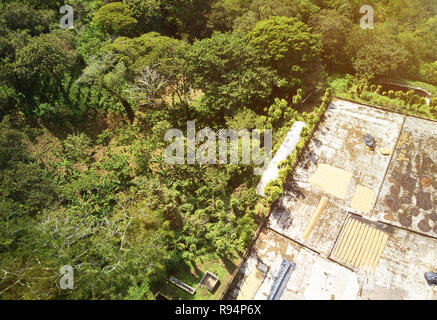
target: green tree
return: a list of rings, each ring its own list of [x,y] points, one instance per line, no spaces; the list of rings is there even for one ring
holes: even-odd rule
[[[427,82],[434,85],[437,85],[437,59],[435,62],[431,63],[425,63],[420,66],[420,74],[422,79]]]
[[[388,27],[381,25],[379,29],[371,30],[371,32],[356,27],[350,35],[348,39],[347,52],[352,58],[353,67],[358,75],[370,78],[380,78],[386,76],[402,75],[406,71],[406,67],[409,53],[400,45]]]
[[[171,88],[171,93],[179,96],[180,100],[184,100],[186,95],[184,63],[183,57],[187,44],[182,41],[163,36],[155,32],[151,32],[135,38],[119,37],[113,42],[101,48],[99,56],[88,59],[88,64],[78,81],[82,84],[93,84],[104,89],[121,103],[127,114],[130,121],[133,122],[135,116],[133,103],[143,104],[160,97],[154,94],[163,94],[166,88]],[[149,96],[149,91],[143,89],[149,84],[159,85],[153,91],[153,97]],[[158,81],[149,82],[151,73],[146,70],[153,70],[153,74]],[[148,81],[145,85],[140,85],[143,80]]]
[[[93,19],[93,22],[100,26],[103,30],[109,34],[114,35],[122,35],[126,36],[133,35],[135,28],[137,24],[137,20],[132,16],[133,14],[129,7],[121,2],[112,2],[101,7],[96,13]]]
[[[280,77],[285,80],[289,87],[293,88],[300,83],[305,74],[317,60],[320,53],[320,37],[311,33],[311,29],[304,23],[295,18],[279,17],[272,17],[267,20],[259,22],[249,34],[250,44],[254,46],[261,54],[263,61],[277,71]]]
[[[162,15],[160,5],[161,0],[123,0],[123,3],[128,6],[132,13],[131,15],[138,21],[137,28],[142,33],[153,31],[158,31],[161,29],[161,25]]]
[[[95,57],[89,60],[88,66],[84,69],[82,74],[78,80],[78,83],[82,85],[90,84],[95,85],[105,90],[120,102],[127,114],[128,118],[131,123],[134,121],[135,115],[133,108],[127,97],[125,89],[126,89],[128,85],[126,78],[127,69],[125,65],[122,61],[117,61],[113,54],[108,53],[100,57]]]
[[[26,30],[33,36],[48,32],[49,30],[50,24],[56,21],[56,13],[52,10],[37,10],[28,4],[24,3],[21,1],[13,1],[9,3],[4,3],[7,1],[3,1],[0,5],[0,25],[7,30]]]
[[[116,59],[123,62],[126,66],[128,71],[127,80],[133,80],[142,71],[148,66],[155,66],[155,70],[166,78],[173,77],[184,72],[184,55],[187,49],[187,44],[183,41],[160,35],[158,32],[150,32],[134,38],[121,37],[114,40],[114,42],[102,48],[103,52],[113,54]]]
[[[163,22],[162,23],[165,34],[182,39],[186,39],[192,41],[210,36],[210,31],[207,27],[207,14],[213,1],[214,0],[168,0],[164,1],[161,1],[161,10],[163,18]]]
[[[11,126],[7,116],[0,124],[0,199],[9,203],[11,207],[20,212],[34,213],[40,211],[43,207],[55,200],[55,189],[53,182],[47,174],[35,163],[30,154],[25,143],[25,135]]]
[[[239,17],[235,19],[234,26],[235,30],[247,32],[253,29],[258,22],[264,20],[268,19],[272,16],[294,17],[308,23],[309,17],[320,9],[308,0],[296,0],[292,1],[286,0],[252,0],[249,9]]]
[[[320,11],[311,17],[309,25],[312,27],[314,32],[321,34],[322,46],[322,52],[321,56],[324,63],[330,71],[343,71],[351,69],[351,64],[350,59],[347,55],[344,48],[346,44],[347,37],[350,31],[351,25],[351,21],[347,18],[338,14],[338,12],[334,10],[325,9]]]
[[[207,27],[215,31],[225,32],[232,30],[234,23],[235,19],[242,15],[247,8],[249,3],[245,0],[218,0],[212,4],[211,9],[208,15],[208,20]]]
[[[14,64],[14,71],[16,79],[15,86],[18,89],[24,94],[29,102],[35,97],[41,102],[47,101],[63,91],[63,81],[66,75],[72,72],[77,62],[77,58],[75,50],[75,40],[72,33],[67,31],[55,31],[48,34],[43,34],[32,38],[26,46],[18,50]],[[29,103],[29,108],[34,109],[36,103]]]
[[[247,37],[241,33],[216,33],[210,38],[195,42],[187,53],[187,74],[190,82],[194,88],[201,89],[205,95],[205,103],[209,108],[209,113],[221,118],[234,112],[245,106],[252,108],[262,105],[271,94],[272,87],[275,83],[276,79],[274,72],[263,66],[259,58],[259,52],[249,44]]]

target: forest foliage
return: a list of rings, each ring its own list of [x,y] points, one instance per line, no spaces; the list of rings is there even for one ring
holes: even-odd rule
[[[388,78],[423,83],[432,88],[437,85],[437,2],[426,0],[366,0],[375,12],[374,29],[360,29],[362,1],[352,0],[24,0],[0,2],[0,297],[4,299],[151,299],[165,280],[182,265],[214,252],[222,260],[243,252],[251,242],[254,231],[272,203],[282,194],[282,188],[309,136],[329,104],[332,93],[360,101],[369,102],[401,112],[431,118],[437,116],[437,103],[434,97],[429,103],[409,92],[380,92],[379,81]],[[189,120],[195,120],[197,128],[273,129],[276,149],[295,120],[302,120],[308,124],[296,149],[280,166],[280,177],[266,187],[267,200],[260,199],[255,190],[259,177],[253,175],[253,165],[169,165],[164,160],[164,133],[171,128],[185,129]],[[75,290],[60,290],[59,271],[64,264],[74,267]],[[62,30],[59,9],[65,3],[74,8],[74,27]],[[315,96],[311,112],[299,112],[308,95]]]

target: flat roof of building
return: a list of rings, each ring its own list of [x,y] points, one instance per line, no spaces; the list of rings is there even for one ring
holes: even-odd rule
[[[436,217],[437,157],[437,122],[412,117],[339,99],[333,99],[311,140],[303,151],[295,171],[287,180],[284,194],[270,214],[267,223],[232,282],[225,298],[267,299],[282,262],[286,260],[294,263],[295,267],[286,278],[287,283],[280,295],[281,299],[437,299],[437,286],[429,286],[424,277],[424,272],[437,272],[437,221]],[[376,142],[376,148],[370,151],[362,141],[364,134],[371,134]],[[324,197],[328,198],[327,204],[320,200]]]

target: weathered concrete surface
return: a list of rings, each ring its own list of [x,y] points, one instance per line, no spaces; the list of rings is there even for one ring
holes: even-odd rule
[[[326,257],[329,256],[331,250],[347,215],[347,211],[342,208],[344,204],[341,200],[327,194],[305,182],[295,182],[287,191],[285,196],[281,200],[282,206],[272,211],[268,224],[270,228],[316,251]],[[324,195],[330,199],[313,228],[307,240],[303,240],[303,233],[310,219],[320,200]]]
[[[251,296],[256,299],[266,299],[282,261],[286,259],[295,263],[296,268],[291,275],[281,299],[437,299],[437,286],[428,286],[424,277],[424,272],[437,271],[437,239],[432,238],[435,219],[437,123],[404,116],[353,103],[337,100],[328,107],[325,118],[306,149],[294,175],[288,178],[284,194],[271,213],[267,226],[251,249],[249,258],[245,262],[232,283],[227,299],[232,299],[237,296],[242,283],[255,268],[264,270],[263,276]],[[374,273],[348,265],[343,266],[343,261],[338,260],[332,254],[344,225],[353,212],[354,217],[383,231],[387,239]],[[336,198],[309,184],[308,180],[320,162],[352,172],[353,176],[345,200]],[[373,205],[369,215],[350,209],[350,201],[358,184],[376,191]],[[314,210],[323,196],[327,196],[329,200],[307,240],[302,239],[302,235]],[[398,221],[400,210],[408,212],[413,216],[411,230],[426,233],[428,237],[411,231]],[[362,142],[362,136],[368,132],[376,138],[376,151],[368,151]],[[399,194],[400,209],[395,210],[394,202],[385,200],[390,193]],[[377,151],[381,146],[393,151],[393,156],[383,156]],[[426,220],[431,231],[423,232],[418,225],[422,220]],[[411,132],[411,138],[400,136],[401,132]],[[398,137],[401,143],[395,151]],[[393,185],[398,186],[401,190],[392,189]],[[395,219],[386,219],[390,213]],[[404,195],[410,196],[409,203]]]
[[[417,234],[412,232],[387,225],[382,224],[382,229],[390,234],[382,255],[374,275],[367,277],[363,284],[361,299],[416,299],[437,300],[437,286],[429,286],[426,281],[424,276],[424,272],[437,271],[437,240]]]
[[[437,238],[437,166],[437,123],[430,121],[407,117],[393,158],[383,184],[378,202],[375,207],[376,214],[380,221],[405,228]]]
[[[282,200],[282,207],[272,211],[271,217],[268,223],[269,227],[286,236],[320,253],[325,256],[329,256],[348,211],[363,214],[349,207],[357,185],[361,185],[373,190],[377,195],[390,161],[390,157],[381,155],[378,151],[368,151],[362,141],[362,137],[367,133],[371,133],[374,137],[378,147],[383,146],[393,151],[403,122],[403,116],[348,102],[337,100],[331,104],[325,114],[325,119],[318,128],[304,153],[293,177],[289,177],[289,182]],[[334,197],[309,184],[308,180],[322,162],[352,172],[352,181],[349,185],[345,200]],[[306,241],[302,238],[302,234],[312,214],[322,196],[330,197],[327,207],[321,215],[311,234]]]
[[[325,114],[325,119],[321,124],[303,155],[303,160],[297,169],[293,179],[307,182],[310,175],[314,173],[318,163],[325,163],[352,173],[352,182],[349,187],[345,205],[349,205],[357,184],[372,189],[377,193],[382,182],[390,161],[390,157],[384,156],[377,152],[378,148],[383,147],[394,150],[404,118],[402,115],[387,112],[362,105],[340,100],[332,101]],[[362,141],[363,136],[367,133],[371,134],[376,140],[376,151],[368,151]]]
[[[424,277],[425,272],[436,270],[437,252],[437,240],[394,227],[379,223],[378,225],[389,237],[374,275],[348,269],[335,262],[325,258],[269,229],[265,228],[253,247],[250,255],[243,265],[235,280],[232,289],[226,299],[233,299],[237,296],[244,280],[258,267],[264,275],[256,285],[257,291],[252,293],[253,300],[266,300],[274,280],[284,259],[291,261],[296,264],[296,269],[292,272],[280,300],[313,299],[333,300],[354,299],[437,299],[437,286],[428,286]]]
[[[254,296],[254,300],[263,300],[267,299],[274,280],[278,273],[281,264],[283,260],[288,260],[295,263],[296,268],[291,274],[280,300],[305,299],[355,299],[359,290],[359,280],[357,275],[353,272],[333,262],[323,258],[315,253],[296,243],[291,241],[267,228],[265,228],[255,244],[249,257],[240,270],[238,281],[234,283],[233,289],[227,298],[231,300],[235,298],[243,282],[254,270],[260,266],[264,270],[266,270],[265,266],[269,266],[264,279]]]

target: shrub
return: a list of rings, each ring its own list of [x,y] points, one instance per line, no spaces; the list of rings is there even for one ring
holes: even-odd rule
[[[306,127],[303,127],[301,133],[300,132],[300,137],[307,137],[309,134],[307,125]]]
[[[297,92],[297,94],[292,97],[293,104],[295,105],[299,105],[302,101],[303,100],[302,93],[302,89],[298,89]]]
[[[99,144],[106,146],[108,145],[113,136],[113,133],[108,129],[107,129],[103,131],[97,136],[97,138],[96,142]]]
[[[62,142],[66,158],[72,161],[86,160],[89,159],[89,148],[91,144],[91,140],[86,134],[82,133],[78,135],[72,134],[68,135],[64,141]]]
[[[437,97],[433,97],[430,101],[430,105],[431,109],[433,112],[437,112]]]
[[[100,8],[96,13],[93,20],[100,28],[109,34],[114,35],[122,35],[127,36],[132,35],[137,23],[136,19],[132,17],[132,12],[127,5],[120,2],[115,2],[104,5]]]
[[[378,85],[376,89],[376,93],[380,94],[382,89],[382,86],[380,85]]]
[[[44,121],[57,124],[62,126],[69,121],[74,119],[74,112],[69,108],[63,104],[55,103],[56,104],[46,103],[42,103],[37,106],[34,112],[36,116]]]
[[[410,90],[404,95],[404,99],[406,103],[410,103],[412,98],[414,94],[414,91]]]
[[[413,95],[413,97],[412,95],[409,102],[414,105],[415,104],[422,104],[421,101],[421,97],[417,95]]]
[[[372,99],[372,93],[368,92],[364,92],[360,97],[362,99],[366,101],[371,101]]]
[[[271,180],[266,186],[264,192],[265,193],[267,197],[267,202],[272,203],[281,197],[282,193],[283,193],[282,184],[279,178],[274,180]]]
[[[122,127],[118,130],[118,134],[117,145],[119,146],[124,145],[128,145],[132,144],[136,137],[140,129],[141,128],[131,125],[127,125],[123,127]]]
[[[401,91],[396,91],[395,96],[396,98],[404,100],[404,93]]]

